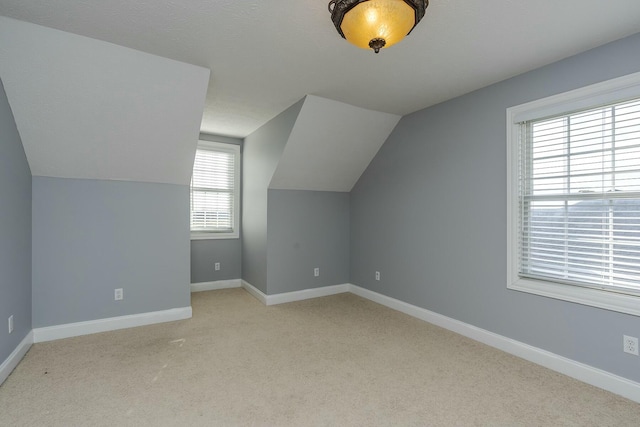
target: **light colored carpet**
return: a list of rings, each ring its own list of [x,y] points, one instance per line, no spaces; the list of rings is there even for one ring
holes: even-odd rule
[[[373,426],[377,425],[444,426],[639,426],[640,405],[350,294],[344,294],[276,306],[265,307],[241,288],[193,294],[194,319],[35,344],[0,389],[0,426],[240,426]]]

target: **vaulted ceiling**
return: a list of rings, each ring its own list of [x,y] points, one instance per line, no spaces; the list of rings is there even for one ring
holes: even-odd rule
[[[377,54],[356,48],[340,38],[330,20],[326,0],[136,0],[32,0],[26,1],[0,0],[0,14],[211,69],[201,129],[208,133],[244,137],[308,93],[380,112],[404,115],[504,79],[640,31],[640,0],[497,0],[491,1],[431,0],[425,18],[404,41]]]

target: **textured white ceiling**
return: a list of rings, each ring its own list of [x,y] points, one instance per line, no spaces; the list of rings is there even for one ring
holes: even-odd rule
[[[401,118],[397,115],[373,111],[310,95],[306,97],[290,135],[270,184],[269,188],[282,189],[349,192]]]
[[[404,41],[378,54],[356,48],[339,37],[330,20],[326,0],[107,0],[0,0],[0,14],[87,36],[208,68],[212,71],[202,126],[204,132],[244,137],[306,94],[313,94],[369,109],[403,115],[619,38],[640,31],[640,0],[503,0],[481,1],[457,0],[431,0],[425,18]]]
[[[0,72],[33,175],[69,178],[124,180],[189,185],[210,70],[108,43],[0,16]]]

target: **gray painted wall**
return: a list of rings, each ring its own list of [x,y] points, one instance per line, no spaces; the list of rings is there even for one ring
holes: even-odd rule
[[[238,237],[237,239],[218,239],[196,240],[191,240],[191,283],[198,283],[241,278],[242,270],[242,254],[241,241]],[[243,139],[237,138],[200,133],[200,139],[203,140],[233,144],[242,146]],[[214,266],[215,262],[221,262],[221,270],[215,271]]]
[[[358,285],[502,335],[636,381],[640,381],[640,359],[622,352],[622,334],[640,336],[640,318],[506,289],[506,108],[533,100],[627,74],[640,71],[640,33],[633,36],[550,65],[413,114],[403,118],[363,175],[351,194],[351,281]],[[382,271],[382,281],[374,281],[374,270]]]
[[[268,294],[274,294],[345,283],[349,283],[349,193],[337,192],[282,190],[270,189],[268,193],[268,237],[267,286]],[[320,276],[315,278],[312,271],[316,267],[320,268]]]
[[[242,251],[240,238],[234,239],[223,239],[191,240],[191,283],[198,283],[241,278],[242,270],[241,257]],[[220,270],[216,272],[214,268],[216,262],[220,262]]]
[[[88,180],[33,177],[33,328],[190,306],[189,268],[189,186],[117,181]],[[114,301],[114,288],[124,288],[124,301]]]
[[[267,293],[267,209],[268,187],[279,160],[304,101],[303,98],[250,135],[245,138],[242,155],[242,232],[241,236],[242,244],[242,278],[263,292]]]
[[[1,79],[0,82],[0,366],[32,329],[31,296],[31,173],[9,103]],[[14,315],[14,330],[12,334],[8,334],[7,321],[10,315]]]

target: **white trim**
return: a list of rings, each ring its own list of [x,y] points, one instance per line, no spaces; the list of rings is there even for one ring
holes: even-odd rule
[[[225,289],[234,288],[238,288],[242,287],[242,283],[241,279],[231,279],[229,280],[224,280],[205,282],[191,283],[190,287],[191,289],[191,293],[205,291]]]
[[[507,181],[507,289],[518,277],[518,222],[516,217],[518,214],[518,187],[519,183],[518,170],[518,151],[517,147],[518,135],[518,126],[514,125],[515,107],[507,108],[507,133],[506,137]]]
[[[191,232],[190,236],[190,240],[222,240],[227,239],[225,240],[239,239],[239,232],[236,226],[236,230],[234,232],[226,233],[204,232]]]
[[[350,284],[343,284],[327,286],[323,287],[306,289],[298,291],[268,295],[264,293],[247,282],[242,279],[242,287],[265,305],[269,306],[303,300],[349,292],[350,288]]]
[[[266,295],[242,279],[242,287],[264,304],[271,305],[346,292],[350,292],[361,297],[427,322],[444,328],[474,340],[589,384],[622,396],[634,401],[640,403],[640,383],[635,382],[608,372],[524,343],[503,336],[466,323],[352,284],[345,284],[272,295]]]
[[[631,74],[597,83],[591,85],[543,98],[508,108],[512,120],[507,122],[508,125],[528,120],[534,120],[573,111],[586,109],[620,101],[640,96],[640,71]]]
[[[58,325],[33,329],[33,337],[35,343],[43,342],[72,337],[90,334],[134,327],[179,320],[187,319],[192,317],[192,309],[189,305],[188,307],[177,308],[159,311],[101,319]]]
[[[271,305],[348,292],[467,337],[586,383],[603,389],[640,403],[640,384],[619,376],[500,335],[408,303],[378,293],[352,284],[345,284],[272,295],[267,295],[242,279],[241,286],[265,305]],[[32,330],[6,360],[0,366],[0,385],[4,381],[34,343],[94,333],[190,318],[192,314],[191,306],[174,309],[56,326],[36,329]]]
[[[229,232],[217,232],[195,231],[190,231],[190,240],[236,239],[239,239],[240,219],[241,169],[242,166],[240,145],[229,143],[199,139],[196,148],[208,149],[232,153],[235,159],[234,178],[234,190],[233,194],[234,198],[233,215],[233,231]],[[190,199],[191,197],[191,185],[190,187]]]
[[[518,223],[518,139],[519,135],[517,123],[523,120],[530,120],[597,106],[640,96],[640,72],[628,75],[519,105],[510,107],[506,109],[507,177],[507,288],[513,290],[633,315],[640,316],[640,298],[620,293],[546,281],[523,278],[519,277],[518,240],[519,236]]]
[[[584,305],[591,306],[632,315],[640,316],[640,298],[635,296],[589,288],[521,278],[508,282],[507,288],[528,293],[572,302]]]
[[[616,375],[515,340],[494,333],[448,317],[366,289],[352,284],[349,287],[350,292],[372,301],[449,330],[542,366],[589,384],[622,396],[634,401],[640,403],[640,383],[635,382]]]
[[[4,382],[26,354],[30,348],[34,341],[33,337],[34,337],[33,331],[29,331],[29,332],[25,337],[14,350],[0,366],[0,385]]]
[[[270,295],[266,295],[266,305],[274,305],[309,299],[349,292],[349,284],[338,284],[340,285],[335,285],[316,288],[312,288],[303,290]]]
[[[246,290],[246,291],[257,299],[265,305],[267,305],[267,296],[261,291],[255,287],[244,280],[242,280],[242,288]]]

